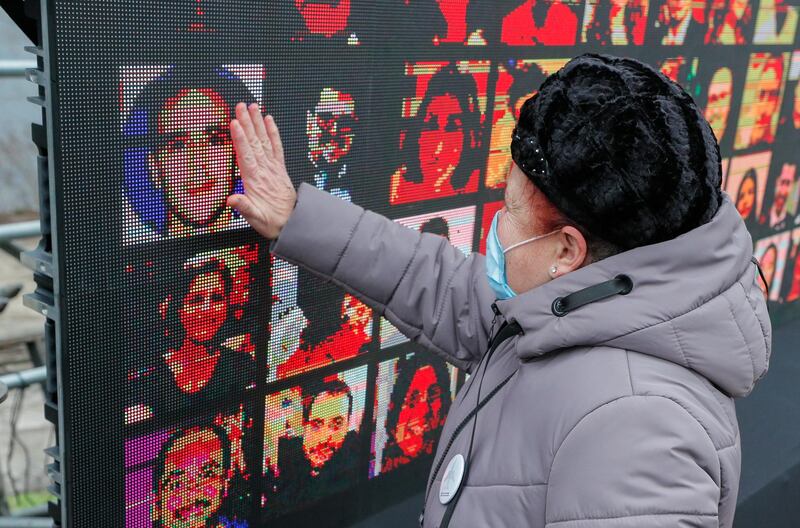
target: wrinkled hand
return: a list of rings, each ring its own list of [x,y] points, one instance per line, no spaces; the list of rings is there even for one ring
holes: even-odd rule
[[[248,107],[244,102],[236,105],[236,118],[231,121],[230,130],[237,161],[246,194],[235,194],[228,197],[227,204],[239,211],[254,229],[268,239],[276,239],[287,221],[296,203],[296,192],[286,169],[282,144],[278,129],[271,115],[262,118],[258,105],[254,103]]]

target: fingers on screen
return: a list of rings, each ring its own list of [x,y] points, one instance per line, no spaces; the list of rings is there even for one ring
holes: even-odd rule
[[[259,107],[255,102],[249,106],[248,111],[257,137],[261,145],[263,150],[268,157],[273,157],[273,148],[265,126],[265,124]]]
[[[259,167],[266,167],[267,158],[262,145],[258,137],[248,106],[244,103],[238,103],[236,106],[236,115],[237,119],[241,125],[253,156]]]
[[[253,212],[253,207],[252,203],[248,197],[244,195],[240,194],[234,194],[229,196],[227,200],[227,205],[239,211],[246,219],[250,218]]]
[[[284,163],[284,154],[282,142],[278,129],[273,117],[271,115],[267,115],[264,120],[264,121],[269,138],[273,147],[273,153],[279,162]]]
[[[248,140],[242,124],[239,119],[234,119],[231,124],[231,133],[238,164],[242,173],[245,186],[247,185],[247,179],[257,168],[255,156]]]

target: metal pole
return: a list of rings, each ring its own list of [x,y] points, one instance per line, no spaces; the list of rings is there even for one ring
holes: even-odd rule
[[[35,518],[13,517],[0,517],[0,528],[51,528],[53,525],[53,520],[48,518]]]
[[[9,241],[0,240],[0,250],[4,251],[9,254],[16,259],[20,261],[21,255],[23,250],[14,243]]]
[[[48,517],[48,503],[44,503],[33,507],[25,508],[19,508],[14,510],[9,516],[14,517],[36,517],[40,518],[44,517]]]
[[[37,66],[35,62],[28,60],[0,60],[0,77],[18,77],[26,75],[26,69],[32,68],[36,68]]]
[[[23,388],[38,383],[43,383],[46,379],[46,367],[43,366],[11,373],[0,376],[0,384],[4,385],[9,389]]]
[[[34,220],[32,221],[4,224],[0,225],[0,241],[12,240],[22,238],[34,237],[40,235],[40,220]]]

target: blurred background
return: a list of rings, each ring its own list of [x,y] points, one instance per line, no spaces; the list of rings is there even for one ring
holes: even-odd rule
[[[0,228],[20,222],[38,220],[38,195],[36,173],[36,148],[30,138],[30,123],[41,121],[39,108],[27,102],[25,98],[36,94],[35,86],[24,77],[24,68],[36,66],[33,56],[22,48],[32,44],[4,12],[0,10],[0,118],[3,125],[0,134]],[[18,513],[41,512],[47,500],[46,489],[49,483],[45,469],[44,449],[55,442],[52,425],[44,419],[42,390],[39,384],[23,389],[10,390],[5,402],[0,405],[0,513],[4,510]],[[0,250],[0,305],[4,304],[4,294],[14,294],[0,314],[0,375],[40,365],[40,349],[44,318],[22,304],[22,294],[33,291],[32,272],[8,251]],[[25,249],[34,248],[39,237],[15,239],[14,244]]]

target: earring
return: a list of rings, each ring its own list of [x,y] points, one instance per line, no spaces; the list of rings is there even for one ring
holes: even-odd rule
[[[557,266],[553,265],[554,266],[551,266],[549,270],[551,277],[556,278],[554,277],[557,272]]]

